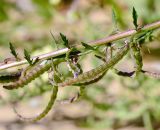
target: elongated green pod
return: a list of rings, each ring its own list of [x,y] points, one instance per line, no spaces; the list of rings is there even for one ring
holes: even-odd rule
[[[13,83],[7,84],[9,85],[6,85],[2,86],[6,89],[10,89],[9,90],[13,89],[17,89],[26,85],[36,78],[38,77],[45,72],[49,70],[52,65],[52,62],[51,61],[47,61],[49,62],[44,65],[38,65],[33,68],[35,69],[31,69],[33,70],[29,72],[24,76],[26,77],[19,77],[21,78],[17,81]],[[57,64],[65,60],[63,59],[58,59],[53,62],[56,64]]]
[[[63,86],[78,84],[88,84],[92,83],[105,74],[107,71],[108,70],[121,60],[127,53],[129,49],[128,43],[121,51],[117,52],[117,54],[111,58],[108,62],[101,65],[96,68],[89,71],[81,74],[76,78],[71,78],[63,82],[58,84],[58,86],[65,87]]]
[[[136,71],[135,69],[136,73],[137,73],[141,71],[143,66],[142,56],[140,48],[138,44],[138,43],[133,42],[131,45],[131,48],[133,52],[133,56],[135,60],[136,66]]]
[[[117,54],[106,63],[105,63],[101,65],[96,68],[82,74],[81,74],[76,78],[71,78],[61,83],[58,83],[58,86],[64,87],[64,86],[76,84],[89,84],[97,81],[97,79],[100,79],[110,67],[112,67],[123,58],[123,56],[127,53],[129,48],[127,44],[121,51],[117,52]],[[8,85],[3,86],[4,88],[9,89],[18,89],[16,88],[22,87],[41,75],[43,73],[49,69],[51,67],[52,63],[50,62],[43,66],[35,67],[35,69],[29,73],[24,77],[20,78],[18,81]],[[57,61],[59,62],[58,59]]]
[[[46,116],[51,109],[56,99],[58,91],[58,86],[54,86],[52,90],[52,93],[49,101],[46,107],[38,116],[31,118],[26,118],[21,115],[20,115],[14,108],[15,112],[20,119],[21,120],[27,122],[32,122],[30,123],[36,122],[40,120]]]

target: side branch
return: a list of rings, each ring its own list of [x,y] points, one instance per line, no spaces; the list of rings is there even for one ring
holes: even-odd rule
[[[139,31],[138,33],[135,29],[131,29],[133,30],[130,30],[123,32],[113,35],[109,36],[105,38],[94,41],[89,42],[88,44],[92,45],[90,46],[95,46],[105,44],[110,43],[114,41],[128,37],[139,33]],[[160,21],[157,21],[157,22],[150,24],[147,25],[142,28],[141,30],[145,31],[150,30],[152,30],[160,28]]]
[[[118,40],[121,39],[134,35],[139,33],[140,32],[135,30],[135,29],[131,29],[133,30],[130,30],[113,35],[109,36],[108,36],[105,38],[104,38],[97,40],[86,43],[92,46],[97,46],[113,42]],[[32,59],[36,59],[38,56],[39,60],[43,60],[53,57],[54,59],[54,57],[62,55],[67,53],[70,50],[67,48],[63,48],[65,49],[56,50],[58,51],[51,52],[44,54],[32,57]],[[25,60],[21,60],[21,61],[11,63],[0,66],[0,71],[5,69],[10,68],[17,66],[23,65],[29,63]],[[160,21],[157,21],[157,22],[149,24],[144,26],[141,30],[147,31],[148,30],[152,30],[160,28]],[[82,47],[81,45],[79,45],[75,47],[79,48],[83,48]]]

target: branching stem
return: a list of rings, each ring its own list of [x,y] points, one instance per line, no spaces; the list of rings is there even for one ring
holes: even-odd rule
[[[120,39],[126,38],[127,37],[132,36],[139,33],[140,32],[142,31],[136,31],[135,29],[131,29],[131,30],[126,31],[112,35],[106,37],[98,40],[93,41],[86,43],[92,46],[97,46],[105,44],[111,43]],[[60,56],[67,53],[69,50],[68,48],[64,48],[53,52],[51,52],[44,54],[32,57],[32,59],[36,59],[38,56],[39,60],[43,60],[53,57],[53,58],[57,56]],[[21,61],[11,63],[3,65],[0,66],[0,71],[3,70],[14,67],[26,64],[29,63],[25,60],[21,60]],[[141,30],[143,31],[152,30],[160,28],[160,21],[159,21],[152,23],[144,26]],[[83,48],[81,47],[83,46],[80,45],[76,46],[76,48]]]

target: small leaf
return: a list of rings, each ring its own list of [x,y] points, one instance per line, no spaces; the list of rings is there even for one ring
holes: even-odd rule
[[[134,7],[133,8],[132,15],[133,19],[133,23],[137,31],[138,28],[138,26],[137,22],[138,16],[136,11]]]
[[[90,50],[94,50],[95,52],[95,48],[83,42],[81,42],[82,46],[83,46],[87,49]]]
[[[95,48],[83,42],[80,43],[82,43],[82,47],[83,45],[87,50],[91,50],[97,55],[101,57],[102,57],[106,56],[101,52],[97,49],[99,48]]]
[[[51,30],[50,32],[52,37],[56,46],[56,49],[60,49],[58,47],[58,42],[52,32]]]
[[[25,57],[24,57],[28,62],[30,65],[34,65],[32,64],[33,62],[33,60],[32,60],[30,55],[27,50],[24,49],[24,53]]]
[[[68,40],[64,34],[60,33],[61,38],[63,41],[65,46],[69,48],[70,48],[68,42]]]
[[[115,10],[113,8],[112,11],[112,22],[113,20],[115,30],[118,30],[117,25],[118,22],[116,21],[118,21]]]
[[[17,59],[18,59],[18,56],[14,47],[11,42],[9,43],[11,52],[13,56]]]

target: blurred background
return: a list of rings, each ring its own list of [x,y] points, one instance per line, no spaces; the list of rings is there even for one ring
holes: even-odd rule
[[[48,83],[47,74],[42,75],[41,78],[37,79],[22,89],[8,91],[0,87],[0,130],[59,130],[63,129],[68,130],[112,130],[114,129],[125,130],[129,129],[134,130],[147,130],[160,129],[160,81],[155,79],[142,76],[137,80],[118,76],[110,70],[102,80],[92,85],[87,86],[84,97],[82,100],[72,103],[62,103],[57,101],[54,107],[46,117],[39,122],[28,124],[21,122],[13,111],[9,102],[12,100],[18,101],[18,112],[27,117],[31,117],[41,112],[47,103],[49,99],[51,87]],[[23,58],[23,50],[27,49],[31,55],[36,55],[46,53],[57,49],[52,37],[51,32],[53,33],[59,43],[62,42],[59,36],[60,32],[66,35],[70,44],[80,44],[81,41],[88,42],[105,37],[111,34],[114,29],[114,26],[112,18],[112,10],[114,7],[118,20],[118,27],[120,31],[123,31],[134,27],[132,20],[132,11],[133,5],[136,9],[139,17],[138,22],[142,25],[160,20],[160,0],[0,0],[0,62],[11,56],[9,48],[9,42],[12,42],[21,58]],[[143,47],[143,55],[144,69],[155,72],[160,70],[160,32],[158,29],[155,33],[157,39],[152,42],[146,42]],[[73,97],[78,91],[78,87],[72,86],[61,88],[58,94],[58,100],[64,100]],[[99,65],[99,60],[89,54],[80,61],[84,71],[86,71]],[[134,69],[134,61],[127,57],[116,66],[125,71],[129,71]],[[61,66],[65,73],[66,68],[62,65]]]

